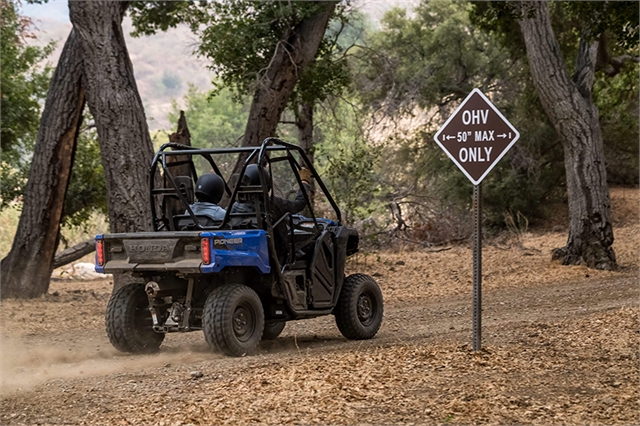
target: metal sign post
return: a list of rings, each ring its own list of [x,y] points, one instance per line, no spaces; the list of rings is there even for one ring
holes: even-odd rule
[[[473,201],[474,219],[474,233],[473,256],[473,348],[475,352],[481,350],[481,325],[482,303],[482,293],[481,289],[482,279],[482,229],[481,225],[482,219],[482,213],[481,209],[482,201],[481,199],[482,195],[481,182],[477,185],[474,185]]]
[[[473,283],[473,348],[477,351],[481,349],[482,277],[482,258],[481,254],[482,244],[481,182],[519,138],[519,133],[479,89],[474,89],[454,112],[434,136],[434,140],[460,169],[474,185],[473,205],[474,213]]]

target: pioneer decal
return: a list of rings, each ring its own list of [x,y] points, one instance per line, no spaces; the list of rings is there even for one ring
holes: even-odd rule
[[[229,245],[242,245],[243,243],[243,238],[214,238],[214,247],[224,246]]]

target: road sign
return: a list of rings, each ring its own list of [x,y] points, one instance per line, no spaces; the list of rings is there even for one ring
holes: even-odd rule
[[[474,185],[478,185],[519,138],[519,133],[479,89],[474,89],[461,104],[435,135],[434,140],[439,145],[470,180]]]

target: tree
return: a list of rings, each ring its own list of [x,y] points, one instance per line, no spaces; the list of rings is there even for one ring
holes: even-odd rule
[[[138,92],[121,25],[123,14],[128,4],[120,2],[69,2],[71,21],[77,31],[81,41],[87,86],[87,99],[89,108],[95,121],[100,142],[103,167],[105,171],[108,195],[107,200],[111,232],[133,232],[151,229],[151,215],[148,200],[149,165],[153,156],[153,149],[141,100]]]
[[[138,94],[121,27],[121,21],[128,4],[109,2],[73,3],[69,6],[74,27],[66,43],[51,84],[40,125],[21,218],[11,252],[2,262],[2,297],[36,297],[47,291],[56,247],[59,239],[60,221],[74,157],[85,98],[85,93],[96,121],[107,185],[110,225],[113,232],[141,231],[150,229],[147,186],[148,182],[148,167],[140,166],[149,164],[153,151],[140,98]],[[116,286],[126,282],[126,278],[116,277]]]
[[[101,149],[103,167],[105,172],[110,229],[113,233],[147,231],[151,229],[151,213],[148,201],[149,165],[153,156],[153,149],[141,100],[137,88],[121,25],[124,13],[129,4],[125,2],[95,1],[93,2],[69,2],[70,18],[81,41],[84,68],[87,85],[87,103],[95,120]],[[116,277],[116,288],[133,278]]]
[[[611,246],[613,242],[613,232],[610,220],[610,206],[602,134],[598,108],[593,101],[593,91],[598,69],[611,76],[617,75],[625,62],[637,61],[638,4],[634,2],[587,3],[562,3],[555,12],[563,12],[573,17],[578,24],[574,27],[579,39],[573,64],[562,57],[563,53],[552,24],[550,10],[546,3],[526,3],[510,5],[511,9],[499,10],[508,20],[515,18],[521,32],[536,89],[544,108],[562,140],[565,154],[565,163],[570,221],[568,242],[565,247],[554,250],[553,256],[564,264],[586,263],[590,267],[601,269],[613,269],[616,265],[615,254]],[[614,55],[614,46],[621,47],[632,54]]]
[[[556,161],[559,146],[546,119],[530,101],[526,61],[511,58],[506,50],[490,36],[471,23],[468,3],[451,1],[423,1],[410,12],[400,8],[393,8],[384,15],[380,29],[367,38],[366,47],[356,57],[364,57],[355,79],[359,95],[378,131],[376,146],[385,143],[385,160],[378,171],[389,213],[396,217],[395,227],[406,231],[416,241],[425,237],[434,243],[463,237],[469,228],[464,226],[467,217],[472,187],[451,161],[433,141],[433,134],[473,88],[481,88],[521,131],[521,139],[483,183],[485,217],[489,226],[504,227],[504,214],[523,212],[530,218],[542,217],[544,201],[560,192],[555,190],[559,172],[543,164]]]
[[[552,27],[547,3],[541,2],[522,3],[522,14],[518,20],[523,35],[532,76],[542,103],[557,131],[562,137],[565,156],[565,165],[570,216],[569,237],[565,247],[554,250],[553,257],[562,260],[562,264],[576,264],[584,261],[589,267],[608,270],[616,268],[616,260],[612,245],[614,239],[610,216],[610,201],[606,175],[604,151],[597,107],[592,100],[592,92],[595,76],[598,42],[589,38],[587,28],[583,29],[573,77],[568,72]]]
[[[553,250],[553,258],[561,260],[563,264],[575,264],[583,262],[590,267],[601,269],[612,269],[616,267],[615,254],[611,246],[613,242],[613,231],[610,220],[610,206],[602,131],[598,109],[594,101],[594,85],[598,70],[609,76],[617,75],[627,62],[638,62],[637,39],[639,7],[637,2],[568,2],[552,4],[531,2],[509,3],[498,4],[474,4],[480,23],[493,32],[514,49],[519,45],[524,47],[538,97],[562,142],[569,204],[569,234],[566,246]],[[621,56],[612,54],[621,49],[625,51]],[[564,24],[563,31],[559,31],[558,21]],[[577,34],[575,45],[570,43]]]
[[[216,148],[236,146],[242,137],[248,114],[248,108],[244,103],[250,99],[243,99],[239,102],[233,98],[231,91],[227,88],[223,88],[215,93],[209,94],[198,90],[195,86],[191,85],[183,99],[185,106],[184,114],[189,119],[189,131],[194,145],[199,147]],[[172,104],[172,110],[169,114],[169,120],[176,123],[180,116],[180,109],[175,101]]]
[[[9,254],[0,262],[2,298],[18,297],[25,298],[37,297],[47,292],[52,269],[52,263],[58,242],[63,205],[71,171],[78,132],[82,118],[85,95],[85,90],[82,83],[83,73],[83,64],[79,36],[73,29],[66,42],[51,82],[40,123],[18,228]]]

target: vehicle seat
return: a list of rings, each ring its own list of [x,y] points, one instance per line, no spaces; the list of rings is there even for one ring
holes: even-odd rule
[[[191,230],[195,230],[199,229],[189,214],[183,214],[181,215],[174,215],[173,218],[175,229],[180,231]],[[201,226],[207,228],[216,227],[220,225],[222,221],[212,219],[212,218],[206,215],[195,215],[196,218]]]
[[[189,176],[176,176],[174,179],[179,190],[185,197],[190,205],[194,203],[194,186],[192,178]]]

